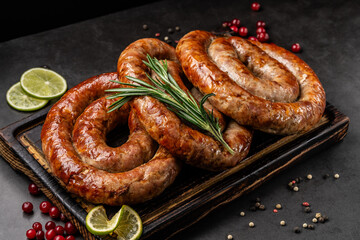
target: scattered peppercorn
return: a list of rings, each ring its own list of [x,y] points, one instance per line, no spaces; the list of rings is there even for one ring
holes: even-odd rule
[[[255,206],[251,206],[250,209],[250,211],[256,211],[256,207]]]
[[[307,228],[313,230],[315,229],[315,226],[312,224],[308,224]]]
[[[265,205],[261,204],[259,207],[260,210],[265,210],[266,209]]]
[[[176,31],[180,31],[180,27],[178,26],[176,26],[175,29]]]
[[[173,33],[174,32],[173,28],[168,28],[168,33]]]
[[[340,177],[338,173],[336,173],[335,175],[334,173],[334,178],[337,179]]]
[[[309,207],[305,207],[304,210],[304,212],[309,213],[311,212],[311,208]]]
[[[316,213],[315,216],[315,218],[317,218],[321,217],[321,213]]]
[[[313,218],[312,221],[313,223],[317,223],[318,222],[317,218]]]
[[[281,226],[285,226],[286,224],[287,223],[283,220],[281,220],[280,223]]]
[[[233,236],[229,234],[227,237],[228,240],[232,240],[233,238]]]
[[[323,179],[327,179],[329,176],[329,174],[324,174],[323,177]]]
[[[282,205],[280,204],[276,204],[275,207],[277,209],[282,209]]]
[[[298,192],[299,190],[299,189],[296,185],[293,189],[293,191]]]
[[[240,212],[240,216],[245,216],[245,212],[241,211],[243,212]]]
[[[253,228],[255,226],[254,222],[249,222],[249,227]]]
[[[307,177],[308,180],[311,180],[312,179],[312,175],[310,174],[308,174]]]
[[[328,216],[324,215],[322,216],[326,222],[327,221],[329,220]]]
[[[255,200],[255,202],[261,202],[261,198],[259,197],[258,196]]]
[[[168,41],[169,39],[168,35],[167,37],[166,35],[164,38],[164,41]]]
[[[148,25],[146,24],[143,25],[143,30],[148,30]]]
[[[303,228],[307,228],[308,226],[308,224],[307,223],[303,223],[302,227],[303,225]]]
[[[300,233],[301,231],[302,230],[298,227],[296,227],[293,229],[295,233]]]

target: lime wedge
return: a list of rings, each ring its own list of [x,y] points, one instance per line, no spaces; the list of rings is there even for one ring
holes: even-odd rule
[[[51,70],[43,68],[31,68],[22,74],[20,81],[22,87],[26,93],[36,98],[43,99],[52,99],[60,96],[66,92],[67,86],[66,80],[62,76],[55,72]]]
[[[121,210],[118,212],[109,220],[108,219],[105,208],[101,205],[96,207],[95,207],[87,214],[86,221],[86,226],[89,231],[90,232],[96,235],[106,235],[114,231],[115,229],[118,225],[120,221],[120,218],[123,212]]]
[[[22,111],[32,111],[37,110],[45,106],[48,102],[48,100],[46,100],[34,98],[25,93],[23,89],[21,87],[20,82],[19,82],[10,87],[11,88],[7,91],[6,98],[6,99],[9,105],[15,109]]]
[[[120,211],[124,212],[120,218],[120,222],[116,229],[114,231],[113,237],[116,233],[116,236],[117,240],[136,240],[140,238],[143,230],[142,223],[141,219],[137,212],[130,207],[126,205],[123,205]]]

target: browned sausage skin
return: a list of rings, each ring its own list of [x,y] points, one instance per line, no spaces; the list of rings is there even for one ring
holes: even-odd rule
[[[151,97],[147,96],[135,97],[131,104],[132,108],[136,111],[138,118],[152,138],[167,149],[172,155],[194,166],[214,171],[221,170],[234,166],[242,160],[248,153],[252,137],[252,132],[234,122],[230,122],[223,135],[225,140],[235,152],[232,156],[222,145],[211,137],[189,127],[183,122],[163,104]],[[157,39],[141,39],[129,45],[122,53],[118,61],[118,68],[119,78],[124,82],[130,82],[125,76],[132,76],[143,80],[149,82],[144,74],[150,70],[141,62],[146,59],[147,54],[158,59],[167,59],[177,61],[175,57],[175,50],[168,45]]]
[[[51,109],[48,114],[42,129],[41,136],[43,151],[47,160],[49,161],[53,174],[65,184],[67,190],[81,197],[85,198],[88,202],[113,205],[134,204],[146,201],[157,196],[165,190],[174,180],[180,170],[180,163],[176,160],[161,146],[151,160],[129,171],[118,173],[110,173],[106,171],[98,169],[82,161],[73,146],[72,139],[72,135],[73,127],[78,117],[91,102],[100,97],[104,96],[104,91],[110,88],[119,87],[119,85],[109,81],[119,79],[117,73],[108,73],[93,77],[81,83],[68,91]],[[122,111],[129,111],[126,107]]]
[[[250,42],[245,43],[247,48],[253,44],[253,48],[262,55],[267,54],[276,61],[283,67],[272,69],[276,72],[275,76],[278,76],[280,72],[288,71],[296,78],[299,83],[299,88],[300,95],[296,101],[288,103],[282,102],[273,102],[273,100],[267,100],[254,95],[234,82],[226,72],[220,70],[214,61],[208,55],[209,46],[217,37],[211,33],[197,30],[186,34],[179,42],[177,46],[177,55],[185,74],[192,83],[196,87],[204,94],[215,93],[216,96],[209,98],[211,104],[226,115],[228,115],[240,124],[251,126],[262,131],[277,134],[292,134],[308,130],[319,121],[324,111],[326,102],[325,97],[325,93],[319,80],[311,68],[303,61],[298,57],[282,48],[272,44],[250,43]],[[231,37],[225,40],[232,45],[238,55],[241,55],[244,40],[237,37]],[[259,66],[252,65],[253,69],[260,70]],[[221,59],[223,64],[227,64],[225,59]]]

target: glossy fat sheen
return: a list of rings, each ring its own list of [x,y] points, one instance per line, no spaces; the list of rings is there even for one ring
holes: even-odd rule
[[[276,134],[292,134],[308,130],[320,120],[324,111],[326,102],[324,89],[316,75],[310,67],[298,57],[290,52],[273,44],[269,44],[256,42],[252,42],[234,37],[220,40],[230,43],[240,59],[247,53],[240,53],[241,45],[246,45],[250,52],[248,58],[256,58],[252,61],[261,63],[252,65],[249,68],[256,72],[258,71],[278,77],[280,72],[289,71],[296,79],[299,85],[299,95],[296,101],[288,103],[264,99],[253,94],[260,91],[263,97],[267,95],[260,89],[253,91],[244,89],[252,83],[245,83],[245,86],[241,87],[225,72],[220,69],[213,60],[217,54],[223,54],[235,55],[227,50],[226,53],[212,53],[213,59],[209,57],[208,53],[210,45],[218,38],[216,36],[208,32],[197,30],[185,35],[179,42],[177,46],[177,55],[185,74],[188,78],[203,94],[213,93],[217,95],[212,97],[209,100],[211,104],[226,115],[231,117],[240,124],[250,126],[265,132]],[[282,65],[279,69],[278,67],[265,71],[261,70],[262,65],[259,53],[263,59],[265,54],[279,63],[272,63],[268,66]],[[228,65],[222,56],[219,61],[226,65]],[[249,48],[252,44],[253,48]],[[256,73],[255,76],[260,74]]]
[[[119,85],[109,81],[119,79],[117,73],[108,73],[93,77],[81,83],[68,91],[51,109],[48,114],[42,129],[41,136],[43,151],[47,160],[49,161],[53,174],[65,184],[68,191],[86,199],[88,201],[97,204],[119,205],[126,204],[134,204],[146,201],[153,198],[161,193],[168,186],[172,183],[180,170],[180,165],[164,148],[160,147],[152,159],[148,162],[128,171],[119,173],[110,173],[106,171],[98,169],[82,161],[73,146],[71,134],[76,120],[88,105],[93,101],[104,95],[104,91],[110,88],[119,87]]]
[[[235,152],[232,156],[222,145],[211,137],[191,128],[184,123],[172,112],[163,104],[151,97],[147,96],[142,96],[134,99],[131,104],[132,108],[136,111],[138,118],[152,138],[167,149],[174,156],[194,166],[214,171],[221,170],[235,166],[238,163],[247,155],[252,138],[252,132],[234,122],[230,122],[224,133],[224,138]],[[148,82],[144,73],[149,71],[143,62],[148,54],[159,59],[168,59],[176,62],[175,51],[172,47],[156,39],[141,39],[128,46],[122,53],[118,62],[118,70],[120,81],[129,82],[125,76],[130,76],[138,78]],[[179,74],[173,73],[174,77]]]
[[[97,168],[110,172],[121,172],[130,170],[150,160],[157,148],[156,143],[145,131],[132,110],[129,117],[129,105],[126,104],[119,110],[108,113],[109,106],[117,99],[110,100],[102,97],[89,105],[77,119],[73,131],[73,144],[78,153],[81,157],[83,161]],[[126,125],[123,127],[127,128],[127,123],[129,123],[130,134],[127,142],[120,146],[115,148],[111,147],[106,144],[106,135],[118,125]]]

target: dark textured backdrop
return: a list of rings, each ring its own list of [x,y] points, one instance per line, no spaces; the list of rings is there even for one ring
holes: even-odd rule
[[[226,239],[227,234],[232,234],[237,239],[360,239],[359,220],[360,179],[359,116],[360,102],[358,98],[360,87],[360,63],[359,50],[360,27],[359,1],[328,1],[324,0],[312,1],[261,1],[262,8],[261,12],[251,12],[250,7],[251,1],[170,1],[154,2],[149,5],[140,6],[142,2],[134,1],[128,5],[110,5],[105,2],[87,5],[65,5],[48,3],[50,13],[31,4],[22,5],[12,2],[9,8],[3,8],[4,14],[1,15],[2,29],[0,48],[1,97],[0,106],[0,128],[29,115],[12,109],[6,104],[5,97],[7,89],[18,80],[22,72],[29,68],[46,64],[64,76],[71,87],[88,77],[103,72],[116,70],[116,60],[122,50],[131,42],[142,37],[152,37],[156,31],[165,36],[168,27],[181,26],[181,31],[170,36],[174,41],[187,32],[195,29],[214,30],[218,28],[222,21],[238,17],[253,34],[256,20],[266,20],[271,41],[288,49],[292,43],[299,42],[305,50],[298,55],[311,66],[321,79],[327,94],[327,100],[348,116],[351,121],[348,134],[342,142],[302,162],[271,180],[253,192],[234,201],[214,211],[202,220],[173,239]],[[28,178],[13,171],[5,161],[0,161],[0,210],[0,239],[25,239],[25,233],[34,221],[46,222],[49,218],[40,214],[37,209],[38,205],[45,197],[32,197],[27,193]],[[310,222],[315,211],[329,215],[330,221],[324,224],[317,224],[314,231],[304,230],[298,235],[292,232],[293,227],[301,226],[303,222]],[[313,180],[301,184],[299,193],[290,192],[285,185],[295,177],[304,177],[309,173],[313,174]],[[248,210],[252,200],[258,196],[267,207],[265,211],[252,212]],[[23,201],[32,201],[37,211],[29,216],[22,213],[21,206]],[[301,205],[304,201],[309,201],[314,212],[310,215],[303,213]],[[326,180],[322,179],[322,175],[339,173],[340,177],[337,181],[331,177]],[[276,214],[271,211],[276,203],[280,203],[285,207]],[[151,28],[147,31],[143,31],[142,26],[145,22]],[[279,224],[280,220],[286,220],[287,226],[282,228]],[[250,220],[256,224],[255,228],[247,227]],[[238,215],[243,209],[246,213],[245,218]],[[9,30],[5,30],[5,26],[14,26]],[[45,17],[39,20],[39,14]]]

